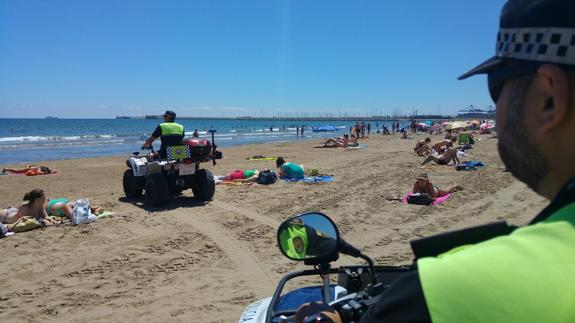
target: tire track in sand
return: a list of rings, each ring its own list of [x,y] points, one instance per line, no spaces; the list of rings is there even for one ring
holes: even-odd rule
[[[272,268],[262,268],[258,262],[253,260],[258,258],[246,247],[242,247],[242,242],[238,240],[233,236],[229,234],[215,222],[210,219],[215,215],[211,212],[208,214],[203,214],[196,217],[191,217],[185,218],[186,224],[195,228],[204,234],[216,244],[230,259],[236,267],[237,283],[245,282],[249,285],[253,284],[257,286],[264,286],[275,279],[271,274]],[[212,202],[212,205],[220,204]]]
[[[268,217],[263,216],[257,213],[246,209],[241,206],[236,206],[225,202],[214,200],[209,203],[211,205],[233,213],[247,217],[266,225],[275,229],[278,228],[281,222]]]

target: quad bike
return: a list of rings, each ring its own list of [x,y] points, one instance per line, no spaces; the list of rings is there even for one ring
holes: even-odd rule
[[[303,304],[311,302],[323,302],[338,312],[342,322],[358,322],[369,306],[379,301],[384,291],[400,276],[414,270],[415,266],[375,266],[370,258],[340,238],[337,227],[330,218],[321,213],[314,212],[300,215],[285,220],[280,226],[277,233],[277,243],[283,254],[291,260],[303,261],[307,265],[313,265],[314,269],[287,273],[280,281],[272,297],[262,299],[248,305],[239,319],[238,323],[286,323],[295,322],[295,311]],[[508,234],[515,228],[503,221],[492,223],[414,240],[410,242],[415,258],[435,256],[460,245],[475,243],[501,235]],[[298,288],[282,295],[282,291],[289,280],[303,276],[320,276],[323,284]],[[368,265],[359,266],[344,266],[337,268],[332,268],[329,263],[338,259],[340,253],[365,260]],[[313,322],[328,322],[321,312],[311,314],[305,318],[304,323]],[[329,274],[337,274],[337,284],[330,283]]]
[[[126,165],[130,168],[123,173],[123,188],[126,198],[139,198],[144,192],[144,205],[155,207],[165,205],[171,197],[179,195],[184,190],[191,187],[194,197],[202,201],[210,201],[215,193],[215,183],[212,173],[208,170],[200,168],[200,163],[211,161],[215,165],[217,159],[221,159],[222,155],[215,144],[211,144],[209,140],[197,139],[185,140],[182,145],[166,147],[167,158],[163,159],[159,158],[151,145],[151,153],[141,157],[138,151],[127,158]],[[214,134],[212,130],[212,143]]]

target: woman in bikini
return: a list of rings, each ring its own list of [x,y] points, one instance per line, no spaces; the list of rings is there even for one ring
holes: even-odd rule
[[[426,173],[421,173],[416,179],[416,181],[413,186],[412,192],[414,193],[427,194],[434,198],[436,198],[464,189],[458,185],[450,187],[446,190],[442,190],[437,186],[433,185],[430,181]]]
[[[7,173],[24,174],[28,176],[31,176],[49,174],[56,172],[45,166],[27,165],[25,167],[20,169],[12,168],[4,168],[1,173]]]
[[[48,225],[55,224],[55,221],[49,218],[45,208],[46,201],[46,197],[42,189],[35,189],[25,194],[23,200],[28,202],[17,208],[11,207],[6,209],[0,210],[0,221],[5,224],[12,224],[24,217],[35,218],[42,221]]]
[[[65,198],[57,198],[55,199],[49,199],[46,207],[46,211],[49,215],[61,217],[65,217],[71,220],[75,203],[70,201]],[[90,208],[92,213],[97,214],[102,213],[103,211],[102,207],[96,206],[91,205]]]

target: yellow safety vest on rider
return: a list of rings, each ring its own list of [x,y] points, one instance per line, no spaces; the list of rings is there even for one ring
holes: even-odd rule
[[[161,145],[159,153],[162,158],[167,158],[166,147],[170,146],[174,146],[181,145],[183,139],[185,134],[183,126],[177,123],[173,122],[164,122],[159,125],[161,132]]]
[[[159,124],[162,131],[162,137],[165,136],[175,135],[182,136],[184,135],[184,127],[181,125],[177,123],[173,122],[167,122]]]
[[[422,258],[418,262],[419,277],[430,316],[433,323],[451,322],[520,323],[531,322],[575,322],[575,232],[575,202],[555,212],[548,218],[538,223],[517,229],[509,235],[497,237],[478,244],[459,247],[435,257]]]
[[[308,239],[307,232],[305,226],[288,226],[282,233],[280,237],[280,242],[283,246],[282,250],[285,250],[287,255],[291,258],[300,260],[305,258],[306,254],[306,250],[308,245]]]

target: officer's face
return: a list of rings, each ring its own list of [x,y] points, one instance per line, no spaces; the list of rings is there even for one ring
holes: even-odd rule
[[[294,237],[292,240],[294,248],[298,254],[304,252],[304,243],[302,238],[300,237]]]
[[[530,133],[525,121],[525,115],[529,108],[528,106],[532,100],[527,99],[530,93],[532,81],[534,76],[526,76],[512,80],[506,81],[502,88],[501,93],[496,103],[497,107],[496,118],[498,137],[498,149],[501,157],[506,167],[513,175],[526,184],[535,191],[538,191],[540,181],[544,178],[548,171],[548,165],[545,157],[535,143],[533,137]]]

